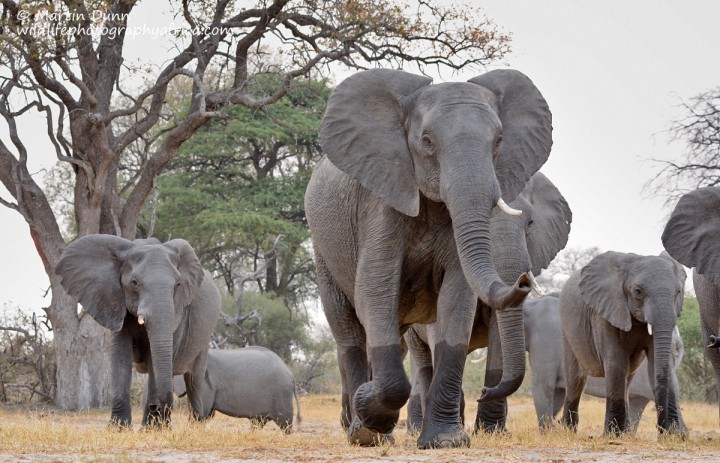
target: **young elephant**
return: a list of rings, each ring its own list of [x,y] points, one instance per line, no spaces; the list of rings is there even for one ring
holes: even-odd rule
[[[646,354],[649,368],[655,380],[655,399],[658,431],[687,433],[680,419],[676,390],[671,380],[671,339],[683,302],[685,275],[683,268],[665,253],[658,257],[615,252],[610,251],[600,255],[570,277],[562,290],[559,303],[564,345],[564,369],[566,373],[566,391],[562,422],[576,431],[578,423],[578,406],[588,375],[606,378],[606,408],[604,433],[619,435],[629,429],[627,387]]]
[[[293,420],[293,397],[297,405],[297,423],[301,421],[300,409],[293,374],[279,356],[270,350],[259,346],[251,346],[239,349],[209,349],[207,357],[207,372],[197,386],[200,395],[199,408],[194,409],[194,415],[201,420],[212,417],[215,411],[237,418],[248,418],[262,426],[269,420],[273,421],[286,433],[291,433]],[[181,381],[173,381],[174,391],[180,398],[185,392],[185,383]]]
[[[144,407],[142,424],[154,426],[169,425],[173,398],[172,387],[172,375],[184,374],[186,380],[201,377],[204,373],[209,340],[220,316],[220,294],[209,273],[204,271],[192,247],[185,240],[175,239],[162,244],[154,238],[131,241],[116,236],[98,234],[81,237],[67,246],[55,270],[68,294],[74,296],[93,319],[113,332],[111,349],[112,401],[111,423],[121,427],[131,426],[130,386],[133,362],[140,373],[148,373],[149,391]],[[188,399],[192,404],[197,398],[196,391],[189,385]]]
[[[544,297],[526,301],[523,309],[526,343],[532,376],[532,395],[540,428],[544,429],[552,426],[554,418],[561,409],[565,394],[565,375],[562,367],[563,353],[562,332],[559,309],[559,293],[554,293]],[[628,387],[630,425],[631,431],[635,432],[647,404],[655,399],[654,390],[654,380],[649,374],[647,358],[640,365]],[[683,358],[684,346],[677,327],[673,332],[672,344],[671,371],[671,380],[676,392],[680,390],[676,372]],[[605,379],[588,376],[584,394],[605,398],[607,389]],[[681,422],[682,416],[678,410]]]

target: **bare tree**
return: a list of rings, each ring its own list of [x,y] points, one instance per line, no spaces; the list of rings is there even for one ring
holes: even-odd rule
[[[538,283],[546,293],[557,292],[561,291],[568,278],[577,270],[582,268],[601,252],[598,247],[592,247],[588,248],[567,248],[560,252],[551,263],[548,268],[543,270],[537,278]]]
[[[235,103],[263,111],[285,95],[298,77],[317,77],[328,73],[333,62],[355,69],[379,65],[400,67],[409,62],[422,69],[434,65],[457,70],[466,66],[480,67],[503,57],[509,50],[509,36],[501,32],[476,8],[466,6],[445,8],[420,0],[411,8],[389,1],[365,0],[259,0],[253,8],[229,0],[168,2],[182,24],[175,32],[177,51],[161,63],[127,64],[122,54],[126,36],[137,32],[126,28],[137,2],[132,0],[0,0],[0,111],[6,135],[0,137],[0,181],[8,191],[0,203],[20,213],[27,223],[52,287],[52,300],[46,311],[53,327],[57,366],[55,403],[62,408],[83,408],[109,404],[108,354],[111,334],[77,310],[77,303],[64,292],[53,270],[66,245],[45,193],[29,170],[27,140],[20,129],[31,111],[37,111],[46,122],[44,131],[29,136],[47,138],[58,161],[71,164],[74,176],[74,228],[79,236],[100,232],[134,239],[141,209],[153,190],[157,176],[197,129]],[[245,91],[246,85],[265,72],[282,76],[260,98]],[[191,79],[191,90],[174,109],[166,97],[169,85],[179,79]],[[122,161],[132,154],[138,168],[129,174],[121,170]],[[143,76],[146,84],[138,90],[127,86],[136,76]]]
[[[645,193],[666,195],[668,204],[673,204],[686,192],[703,187],[720,185],[720,86],[699,94],[687,101],[680,103],[685,116],[672,121],[668,132],[672,140],[686,144],[684,155],[677,161],[653,159],[662,166],[656,176],[645,184]]]
[[[0,328],[0,402],[31,402],[38,399],[45,402],[52,400],[55,385],[52,361],[52,342],[48,340],[47,333],[49,329],[46,321],[34,314],[25,314],[19,308],[15,314],[8,314],[8,307],[3,307],[4,314]]]

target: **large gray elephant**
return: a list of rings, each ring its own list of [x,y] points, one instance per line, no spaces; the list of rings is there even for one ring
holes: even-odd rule
[[[685,194],[677,203],[662,235],[662,241],[667,252],[684,265],[694,269],[693,276],[694,288],[700,309],[701,332],[706,342],[705,353],[713,366],[716,375],[718,391],[720,394],[720,187],[706,187]]]
[[[532,378],[532,395],[540,429],[550,428],[563,403],[565,394],[565,376],[562,364],[563,358],[562,328],[560,320],[558,292],[543,297],[526,301],[524,307],[525,336]],[[647,359],[643,359],[628,387],[630,430],[634,433],[648,403],[655,400],[654,379],[649,373]],[[684,353],[684,345],[677,328],[672,333],[671,380],[675,391],[679,393],[679,384],[676,373]],[[585,394],[603,398],[607,396],[607,384],[604,378],[588,376],[584,390]],[[683,422],[681,413],[678,409],[679,420]]]
[[[209,419],[217,411],[226,415],[238,418],[248,418],[262,427],[269,419],[273,421],[286,433],[292,432],[293,416],[293,398],[297,405],[297,423],[301,421],[300,407],[296,392],[296,386],[293,374],[280,357],[269,349],[259,346],[251,346],[238,349],[209,349],[207,357],[207,373],[201,377],[196,387],[200,398],[199,402],[202,408],[194,411],[199,420]],[[176,376],[173,382],[174,391],[180,398],[186,394],[185,380],[177,381],[181,377]]]
[[[492,258],[499,275],[508,283],[524,272],[540,273],[566,245],[571,227],[572,214],[567,202],[555,185],[543,174],[539,172],[534,175],[520,194],[509,204],[512,208],[523,211],[521,215],[512,216],[494,210],[491,219]],[[433,355],[437,341],[435,324],[415,324],[404,335],[409,348],[411,367],[412,390],[408,413],[408,425],[410,429],[421,429],[424,404],[433,374]],[[485,388],[493,387],[500,381],[502,373],[502,359],[497,319],[493,308],[479,300],[467,353],[483,347],[488,347],[488,360],[486,365]],[[504,428],[507,410],[506,398],[479,404],[474,430],[492,431]]]
[[[142,426],[164,426],[169,424],[173,399],[172,375],[183,374],[188,385],[188,398],[194,409],[200,408],[195,402],[200,398],[192,384],[204,375],[209,341],[220,315],[220,294],[209,273],[203,270],[193,249],[185,240],[175,239],[162,244],[154,238],[131,241],[113,235],[87,235],[69,244],[55,270],[67,292],[74,297],[97,322],[113,332],[111,349],[112,401],[111,422],[122,427],[131,426],[130,384],[133,361],[139,372],[149,373],[149,389],[143,412]]]
[[[664,252],[659,256],[647,256],[609,251],[596,257],[570,277],[561,291],[559,303],[563,334],[564,368],[566,375],[566,391],[562,420],[564,425],[576,430],[579,419],[578,406],[588,376],[605,377],[607,385],[606,410],[604,428],[606,434],[620,435],[629,429],[627,386],[646,355],[650,372],[654,378],[655,400],[657,411],[657,425],[660,433],[687,433],[680,419],[676,390],[671,380],[671,356],[672,335],[682,308],[686,275],[682,267]]]
[[[503,310],[520,307],[530,288],[529,275],[522,274],[511,287],[503,282],[493,267],[490,242],[490,213],[496,204],[512,213],[500,196],[511,202],[548,157],[551,145],[551,115],[543,96],[524,74],[510,70],[492,71],[466,82],[432,84],[429,78],[399,71],[377,69],[356,73],[338,85],[329,100],[319,134],[326,157],[316,166],[304,198],[315,253],[322,306],[336,342],[344,393],[344,412],[350,416],[349,442],[372,445],[380,435],[391,433],[410,394],[410,384],[403,369],[400,337],[410,324],[437,322],[438,337],[436,356],[443,359],[430,387],[427,410],[418,442],[419,447],[470,445],[459,419],[459,398],[465,356],[478,297],[497,309],[505,368],[501,384],[486,391],[488,399],[510,395],[524,374],[522,325],[521,310]]]

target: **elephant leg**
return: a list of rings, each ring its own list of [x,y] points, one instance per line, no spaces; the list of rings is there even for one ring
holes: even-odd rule
[[[360,428],[353,423],[350,436],[351,442],[367,443],[367,439],[358,433],[366,434],[362,429],[384,436],[392,432],[399,418],[400,410],[410,397],[411,386],[403,366],[403,348],[401,344],[398,311],[399,292],[403,261],[403,254],[396,252],[404,246],[392,219],[379,224],[372,231],[372,239],[368,238],[360,251],[355,281],[354,302],[357,316],[365,330],[367,354],[371,369],[371,380],[360,385],[352,396],[352,408],[359,421]],[[352,368],[359,368],[356,361]]]
[[[263,429],[266,424],[268,420],[266,417],[259,417],[261,416],[257,417],[250,418],[251,428],[253,430],[259,430]]]
[[[130,427],[132,423],[130,393],[131,385],[133,352],[132,349],[132,337],[130,330],[124,329],[112,334],[111,355],[112,383],[112,396],[111,425],[117,426],[121,428]]]
[[[214,392],[206,379],[207,359],[207,351],[203,351],[195,360],[191,366],[189,371],[183,374],[185,383],[189,409],[191,419],[203,421],[209,418],[214,408]]]
[[[716,386],[717,396],[720,398],[720,349],[716,348],[712,348],[704,347],[705,357],[709,360],[714,370],[716,378]],[[706,343],[710,335],[720,336],[720,334],[715,333],[714,330],[709,327],[705,317],[701,314],[700,321],[702,337],[702,342]],[[719,420],[720,418],[720,407],[719,409]],[[719,407],[720,405],[720,400],[719,401]]]
[[[316,252],[316,262],[318,285],[324,312],[336,343],[337,358],[342,382],[342,400],[341,423],[348,433],[348,439],[350,443],[360,445],[375,445],[382,440],[383,436],[364,427],[353,403],[353,398],[358,388],[369,380],[370,365],[366,349],[367,341],[365,330],[358,318],[354,307],[348,298],[334,281],[321,255]]]
[[[586,384],[587,376],[580,366],[565,337],[563,334],[564,354],[564,369],[566,377],[566,385],[562,419],[563,425],[576,432],[579,422],[579,403]]]
[[[461,421],[462,379],[477,302],[477,298],[468,285],[458,265],[456,269],[447,269],[443,281],[438,299],[437,320],[435,324],[436,340],[433,352],[434,356],[432,381],[426,398],[422,430],[418,443],[419,448],[452,447],[469,446],[469,436],[465,432]]]
[[[475,433],[482,431],[487,433],[500,432],[506,432],[507,404],[507,399],[502,399],[486,402],[479,402],[474,428]],[[494,310],[490,316],[488,335],[488,342],[485,377],[484,384],[486,388],[494,387],[501,382],[502,374],[502,355],[500,343],[500,338],[496,314]]]
[[[418,433],[421,431],[424,412],[425,402],[432,378],[433,373],[432,358],[432,354],[430,348],[420,337],[416,332],[414,327],[410,327],[405,334],[405,339],[408,345],[410,356],[410,361],[411,377],[413,381],[411,395],[407,406],[408,413],[407,424],[408,432],[413,433]]]
[[[636,395],[629,395],[629,409],[630,429],[633,434],[637,433],[637,429],[641,420],[644,410],[650,401],[647,397]]]
[[[536,363],[532,368],[532,395],[539,427],[542,431],[551,428],[555,414],[556,397],[558,396],[553,374],[552,381],[550,375],[553,373],[547,370],[547,365]]]
[[[617,349],[608,349],[610,352],[605,352],[605,358],[610,360],[604,361],[605,381],[606,391],[606,409],[604,425],[604,435],[610,435],[619,436],[628,431],[629,427],[628,404],[628,385],[632,377],[628,375],[629,364],[618,347]]]
[[[553,404],[552,415],[553,421],[562,408],[564,400],[565,394],[565,388],[560,387],[556,387],[554,393]]]

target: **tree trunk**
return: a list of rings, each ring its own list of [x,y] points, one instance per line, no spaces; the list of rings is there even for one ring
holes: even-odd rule
[[[62,409],[74,410],[105,406],[109,406],[111,400],[110,377],[110,331],[96,323],[89,315],[85,314],[77,319],[77,302],[72,298],[58,284],[53,286],[53,295],[52,304],[48,312],[55,315],[50,316],[53,327],[53,346],[56,369],[56,385],[55,404]]]

